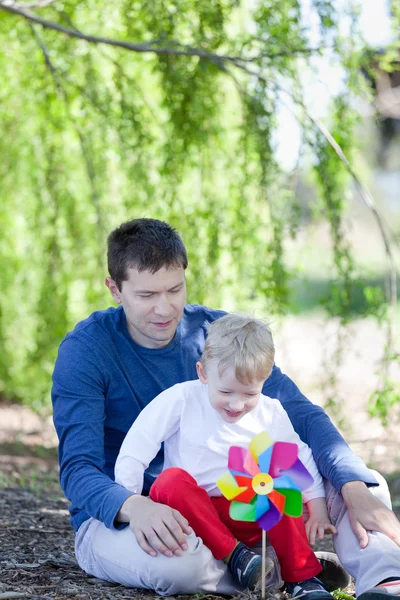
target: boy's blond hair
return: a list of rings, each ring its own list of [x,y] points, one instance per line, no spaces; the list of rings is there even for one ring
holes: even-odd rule
[[[208,334],[203,352],[200,361],[206,371],[207,363],[212,360],[218,361],[218,371],[220,375],[228,368],[234,366],[236,379],[245,385],[267,379],[271,373],[274,362],[275,350],[272,335],[268,324],[262,320],[231,313],[211,323],[208,328]]]

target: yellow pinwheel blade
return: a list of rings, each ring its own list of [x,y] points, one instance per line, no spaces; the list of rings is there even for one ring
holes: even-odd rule
[[[216,481],[217,485],[224,497],[228,500],[232,500],[240,494],[248,489],[246,486],[244,487],[239,486],[230,472],[227,472]],[[251,479],[248,480],[251,482]]]
[[[267,432],[262,432],[255,436],[252,440],[249,447],[252,455],[258,464],[258,456],[264,452],[268,448],[274,443],[272,439]]]

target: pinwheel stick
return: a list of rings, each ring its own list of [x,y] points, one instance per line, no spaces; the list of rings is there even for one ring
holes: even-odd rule
[[[265,600],[265,590],[266,568],[266,530],[262,529],[262,575],[261,592],[261,596],[262,600]]]

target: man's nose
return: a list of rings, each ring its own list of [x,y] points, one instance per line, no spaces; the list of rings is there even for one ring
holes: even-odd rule
[[[171,304],[167,296],[165,295],[160,295],[157,297],[157,301],[154,307],[154,313],[161,316],[170,316],[171,314]]]

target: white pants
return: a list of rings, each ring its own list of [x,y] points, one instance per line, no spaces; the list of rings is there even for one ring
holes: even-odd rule
[[[149,556],[138,546],[136,539],[129,527],[119,530],[109,530],[101,522],[92,518],[83,523],[76,534],[75,549],[77,560],[81,568],[89,574],[99,578],[132,587],[151,589],[161,596],[168,596],[177,594],[210,593],[233,595],[243,590],[233,580],[225,564],[221,561],[215,560],[210,551],[194,533],[187,537],[188,549],[181,557]],[[326,484],[328,510],[332,523],[337,527],[338,533],[334,538],[334,546],[341,562],[346,569],[356,580],[356,591],[357,595],[374,586],[387,577],[396,576],[400,578],[400,548],[392,541],[381,533],[369,533],[369,545],[364,549],[360,549],[359,543],[351,528],[346,508],[341,495],[330,484]],[[371,488],[371,491],[391,509],[389,490],[385,480],[377,472],[373,473],[381,485]]]

